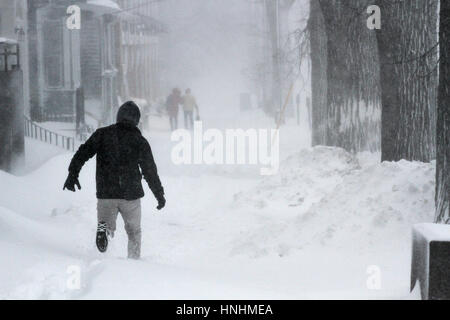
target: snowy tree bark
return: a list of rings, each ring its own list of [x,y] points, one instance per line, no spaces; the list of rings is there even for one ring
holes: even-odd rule
[[[352,152],[367,150],[373,151],[379,149],[380,141],[380,98],[378,57],[375,33],[366,27],[366,8],[372,2],[367,0],[319,0],[320,7],[323,15],[327,39],[327,124],[325,141],[327,145],[341,147]]]
[[[450,167],[449,163],[450,159],[450,1],[441,1],[440,8],[440,28],[439,32],[440,54],[439,86],[438,93],[437,120],[437,162],[436,185],[436,222],[450,224],[449,201],[450,203]]]
[[[378,0],[377,4],[381,9],[382,24],[381,29],[376,32],[380,62],[380,74],[382,101],[382,137],[381,141],[382,161],[397,161],[401,159],[429,162],[435,156],[435,122],[437,91],[437,74],[435,70],[437,62],[437,35],[436,31],[437,21],[437,0],[408,0],[402,1]]]
[[[310,14],[308,26],[310,37],[311,74],[312,106],[312,145],[326,145],[327,115],[327,39],[325,26],[323,17],[319,2],[316,0],[310,0]]]

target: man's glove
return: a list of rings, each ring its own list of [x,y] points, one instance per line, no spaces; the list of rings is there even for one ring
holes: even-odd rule
[[[160,210],[165,207],[166,200],[165,199],[164,194],[158,194],[156,197],[156,198],[158,202],[158,204],[157,209]]]
[[[74,175],[70,173],[66,180],[64,185],[63,190],[67,189],[73,192],[75,192],[75,186],[77,186],[80,191],[81,189],[81,187],[77,177]]]

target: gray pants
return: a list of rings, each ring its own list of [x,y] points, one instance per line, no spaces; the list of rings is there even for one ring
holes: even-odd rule
[[[140,199],[130,201],[119,199],[98,199],[97,207],[98,219],[99,223],[102,221],[107,223],[107,228],[111,235],[114,235],[114,231],[116,230],[116,222],[119,211],[123,219],[128,237],[128,258],[136,259],[140,259],[141,239],[141,204]]]

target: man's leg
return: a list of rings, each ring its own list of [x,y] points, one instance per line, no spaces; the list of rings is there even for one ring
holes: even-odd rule
[[[184,111],[184,119],[185,129],[189,129],[188,115],[188,111]]]
[[[171,130],[173,131],[177,129],[177,116],[170,116],[170,120]]]
[[[141,203],[140,199],[131,201],[121,200],[119,206],[119,210],[123,218],[125,225],[125,229],[127,233],[128,237],[128,258],[135,259],[140,259],[141,241]]]
[[[114,199],[98,199],[97,210],[98,222],[106,222],[108,231],[112,237],[116,228],[116,222],[119,209],[118,200]]]
[[[189,116],[190,126],[192,130],[193,128],[194,123],[193,118],[193,111],[191,111],[189,112]]]

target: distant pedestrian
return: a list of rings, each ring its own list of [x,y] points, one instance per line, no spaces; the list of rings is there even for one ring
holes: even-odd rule
[[[174,88],[171,93],[167,98],[166,102],[166,106],[168,113],[170,122],[171,130],[173,131],[177,129],[178,127],[178,121],[179,105],[182,103],[181,92],[178,88]]]
[[[182,102],[184,113],[184,118],[185,128],[188,129],[192,129],[194,120],[193,119],[193,115],[194,109],[196,110],[197,114],[197,118],[199,118],[198,114],[199,114],[198,106],[195,98],[191,93],[191,89],[187,88],[189,89],[186,89],[185,94],[183,97]]]

